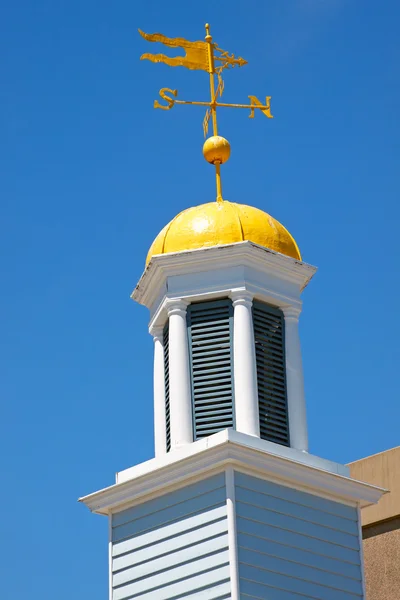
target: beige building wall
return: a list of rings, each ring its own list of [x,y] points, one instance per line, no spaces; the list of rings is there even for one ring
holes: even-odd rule
[[[349,464],[351,476],[358,480],[373,484],[388,490],[388,493],[383,496],[377,505],[370,506],[362,510],[363,542],[367,600],[400,600],[400,447],[392,449]]]

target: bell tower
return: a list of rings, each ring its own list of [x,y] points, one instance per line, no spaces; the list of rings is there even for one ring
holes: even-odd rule
[[[267,441],[304,452],[308,452],[308,438],[298,321],[301,310],[301,292],[314,274],[315,268],[302,262],[293,240],[296,259],[258,244],[272,223],[282,229],[286,237],[290,235],[280,224],[258,209],[223,201],[203,205],[183,212],[160,234],[166,237],[160,245],[174,244],[174,237],[186,231],[190,247],[154,256],[150,253],[148,266],[132,295],[133,299],[148,307],[151,315],[150,332],[154,337],[154,392],[156,457],[227,428]],[[221,242],[213,247],[208,245],[209,231],[199,231],[200,222],[213,224]],[[274,246],[280,246],[278,237]]]
[[[248,599],[275,600],[365,600],[360,520],[360,508],[377,502],[384,490],[352,479],[346,466],[310,454],[298,323],[302,306],[301,294],[317,269],[303,261],[294,238],[277,220],[258,208],[222,199],[221,166],[230,156],[229,142],[218,135],[216,112],[221,107],[248,108],[252,117],[257,111],[271,119],[269,96],[264,104],[250,95],[251,105],[228,105],[220,101],[223,90],[222,72],[225,68],[245,65],[246,61],[224,51],[213,42],[207,24],[205,41],[193,42],[140,32],[146,40],[185,49],[185,56],[170,58],[162,54],[144,54],[141,58],[207,72],[210,79],[210,102],[177,101],[178,91],[163,89],[160,94],[168,106],[155,102],[155,108],[170,108],[175,104],[196,104],[208,107],[203,125],[206,134],[211,120],[214,134],[205,141],[203,155],[216,171],[216,201],[189,208],[172,219],[156,237],[147,255],[146,268],[131,297],[150,311],[149,331],[154,340],[154,406],[155,458],[117,473],[115,484],[80,499],[92,512],[109,517],[110,579],[110,600],[244,600]]]

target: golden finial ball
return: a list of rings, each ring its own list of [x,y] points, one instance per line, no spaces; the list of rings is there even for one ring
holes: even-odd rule
[[[203,146],[203,154],[206,160],[211,164],[219,163],[222,164],[228,160],[230,156],[230,145],[228,141],[224,138],[220,136],[212,136],[206,140]]]

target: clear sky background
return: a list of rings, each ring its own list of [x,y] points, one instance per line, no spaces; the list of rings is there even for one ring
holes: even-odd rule
[[[305,294],[301,328],[311,452],[345,463],[399,445],[399,292],[399,119],[400,9],[398,1],[346,0],[160,1],[116,0],[18,0],[2,3],[0,30],[0,63],[1,323],[0,352],[2,515],[0,526],[1,597],[5,600],[107,600],[107,522],[76,502],[78,497],[114,483],[114,472],[152,457],[152,338],[147,334],[148,311],[128,298],[142,272],[148,247],[159,230],[183,208],[214,200],[214,174],[201,155],[203,109],[179,106],[168,112],[151,108],[161,86],[177,88],[182,99],[208,99],[207,74],[138,61],[141,53],[157,50],[139,37],[137,29],[196,40],[204,36],[204,22],[210,21],[215,42],[250,61],[244,69],[226,72],[224,100],[245,103],[249,94],[272,97],[273,121],[258,114],[250,121],[245,111],[220,111],[220,132],[232,142],[231,161],[222,169],[225,199],[255,205],[281,221],[297,239],[305,261],[320,268]]]

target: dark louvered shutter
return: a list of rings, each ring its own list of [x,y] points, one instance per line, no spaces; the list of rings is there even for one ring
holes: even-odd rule
[[[254,302],[253,307],[254,334],[255,338],[256,358],[259,405],[260,427],[260,435],[262,439],[289,446],[289,436],[285,366],[284,327],[284,318],[281,310],[260,302]]]
[[[192,304],[188,307],[188,321],[192,384],[193,419],[194,423],[194,439],[198,439],[215,433],[223,429],[234,427],[233,398],[233,317],[232,302],[227,299],[222,300]]]
[[[164,328],[163,336],[164,346],[164,364],[165,384],[165,388],[166,430],[166,449],[168,453],[171,448],[171,440],[170,417],[170,397],[169,374],[169,324],[168,321]]]

